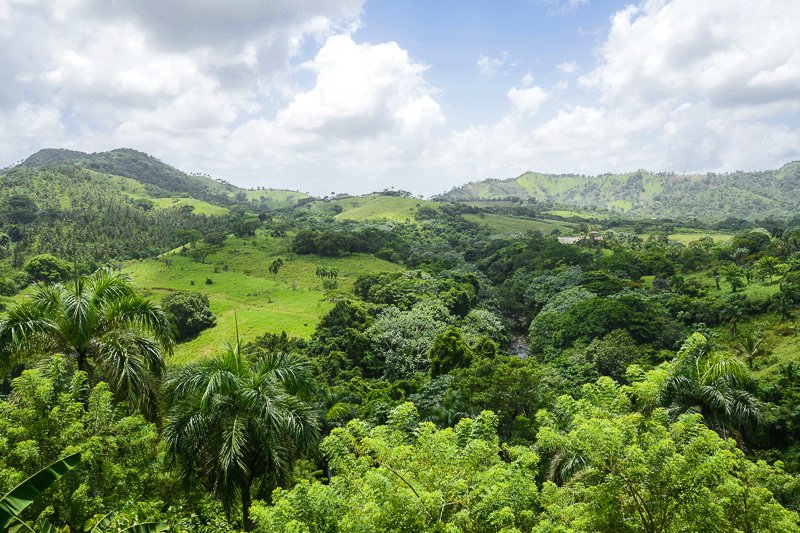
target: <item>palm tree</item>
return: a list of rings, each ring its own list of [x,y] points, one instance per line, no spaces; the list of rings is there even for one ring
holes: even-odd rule
[[[179,369],[166,383],[167,396],[172,400],[165,429],[168,456],[172,465],[185,479],[198,478],[229,508],[238,496],[241,502],[243,528],[252,531],[253,525],[249,515],[253,487],[260,488],[262,495],[268,498],[274,488],[286,482],[295,459],[313,450],[319,435],[318,416],[305,400],[309,392],[311,381],[309,365],[294,356],[285,354],[270,354],[251,361],[243,353],[237,333],[236,343],[219,356],[187,365]]]
[[[793,303],[790,297],[783,292],[779,292],[774,298],[771,307],[780,314],[782,323],[784,323],[790,319],[792,315]]]
[[[739,321],[746,315],[745,303],[745,299],[739,295],[730,295],[725,301],[720,313],[722,320],[726,320],[730,323],[732,336],[735,340],[738,332],[737,328]]]
[[[742,335],[737,343],[732,347],[735,354],[743,357],[751,370],[753,367],[753,361],[758,357],[764,354],[764,349],[760,346],[763,341],[763,337],[749,332],[748,334]]]
[[[730,353],[711,351],[708,341],[702,334],[694,333],[685,342],[674,361],[670,375],[666,382],[664,390],[664,403],[668,406],[670,414],[674,417],[687,412],[696,412],[702,414],[707,424],[725,437],[740,434],[742,430],[761,421],[761,415],[758,401],[751,391],[752,381],[746,367]]]
[[[274,276],[275,283],[277,284],[279,272],[284,263],[282,258],[275,258],[270,264],[268,268],[269,272]]]
[[[0,362],[10,360],[13,355],[38,352],[49,354],[62,352],[76,358],[78,369],[88,374],[91,384],[102,379],[107,382],[118,400],[126,400],[149,417],[155,417],[158,411],[158,395],[159,381],[164,369],[164,353],[170,354],[174,343],[174,325],[168,314],[155,302],[140,294],[127,276],[107,269],[102,269],[88,276],[77,277],[69,284],[36,284],[26,300],[12,308],[0,322]]]

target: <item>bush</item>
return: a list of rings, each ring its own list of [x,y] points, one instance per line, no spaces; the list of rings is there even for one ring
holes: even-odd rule
[[[181,291],[167,295],[162,302],[162,307],[174,317],[177,329],[177,340],[181,341],[195,336],[205,329],[212,327],[216,319],[209,307],[209,299],[205,294],[186,291]]]
[[[42,254],[30,258],[25,264],[24,269],[33,281],[53,283],[62,281],[68,277],[71,271],[71,266],[68,262],[61,260],[50,254]]]

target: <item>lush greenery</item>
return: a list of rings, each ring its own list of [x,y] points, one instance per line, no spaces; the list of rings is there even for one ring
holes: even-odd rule
[[[417,199],[402,191],[315,199],[296,193],[242,189],[182,172],[128,149],[98,155],[48,149],[2,175],[0,198],[0,306],[0,496],[0,519],[37,531],[233,531],[537,531],[800,531],[800,362],[797,349],[800,332],[800,228],[788,203],[756,225],[745,209],[728,221],[642,220],[613,211],[556,205],[570,194],[562,178],[542,180],[563,192],[540,199],[533,179],[522,180],[536,200],[513,197],[458,204]],[[642,174],[644,192],[623,207],[603,186],[594,191],[604,202],[648,214],[634,202],[667,205],[671,200]],[[771,177],[788,187],[794,178],[789,166]],[[765,172],[752,186],[769,182]]]
[[[530,172],[508,180],[487,180],[458,187],[442,195],[442,199],[464,202],[483,202],[501,200],[518,200],[589,209],[600,209],[621,212],[640,217],[692,218],[720,221],[730,217],[753,220],[767,217],[784,218],[796,217],[800,207],[794,194],[800,184],[800,162],[794,161],[774,171],[752,172],[737,172],[726,174],[687,175],[666,172],[654,173],[642,170],[628,173],[591,176],[569,174],[557,175]],[[573,216],[570,211],[554,210],[554,214]]]

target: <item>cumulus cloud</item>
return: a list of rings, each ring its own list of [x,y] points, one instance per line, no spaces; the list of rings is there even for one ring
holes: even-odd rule
[[[695,2],[691,0],[674,0],[670,2],[649,1],[637,6],[630,6],[613,16],[610,34],[601,49],[603,64],[581,80],[586,87],[601,89],[608,103],[634,102],[646,104],[666,100],[702,100],[718,107],[731,107],[800,100],[800,35],[795,27],[800,15],[800,3],[790,0],[750,2],[744,0]]]
[[[331,176],[337,170],[347,173],[358,172],[358,183],[350,184],[363,190],[389,186],[394,175],[380,175],[416,160],[426,148],[433,134],[445,121],[436,98],[436,90],[427,83],[423,75],[427,67],[412,60],[406,51],[393,42],[376,44],[356,43],[348,34],[329,37],[314,59],[304,64],[302,68],[315,74],[315,83],[310,89],[300,92],[271,121],[260,118],[245,123],[231,134],[230,147],[241,152],[241,157],[263,157],[282,170],[291,170],[292,165],[329,167],[329,173],[310,172],[303,179],[304,186],[328,190]]]
[[[528,88],[521,88],[513,87],[508,91],[507,95],[518,111],[531,114],[536,112],[539,108],[547,99],[547,93],[541,87],[535,86]]]
[[[794,27],[800,13],[800,4],[790,0],[772,0],[755,3],[743,1],[650,0],[623,9],[612,16],[610,30],[600,46],[598,64],[578,80],[586,95],[581,98],[559,92],[569,87],[562,81],[553,88],[560,93],[558,105],[543,114],[547,92],[541,88],[511,89],[507,95],[518,111],[535,110],[540,120],[532,121],[529,113],[508,114],[494,124],[472,126],[450,136],[439,151],[449,154],[443,164],[454,171],[462,159],[464,172],[473,171],[472,177],[507,177],[529,170],[594,174],[643,168],[692,172],[774,168],[800,156],[800,130],[797,126],[797,114],[800,109],[800,34]],[[564,62],[556,68],[565,73],[575,72],[578,65]]]
[[[458,86],[433,87],[425,57],[412,57],[400,41],[366,43],[357,38],[364,0],[233,0],[229,2],[88,0],[0,0],[0,156],[3,165],[48,145],[93,151],[128,146],[147,151],[186,170],[202,170],[244,185],[282,186],[326,194],[331,191],[364,192],[394,185],[430,195],[470,179],[513,176],[527,170],[592,173],[636,169],[693,171],[775,167],[800,155],[800,33],[793,27],[800,16],[800,4],[792,0],[706,0],[647,0],[616,12],[598,48],[596,64],[563,62],[549,72],[527,73],[516,85],[504,81],[517,66],[507,53],[479,56],[473,76],[488,90],[480,98],[494,98],[495,118],[472,122],[468,105],[462,110],[451,105],[460,98]],[[583,2],[549,3],[560,10]]]

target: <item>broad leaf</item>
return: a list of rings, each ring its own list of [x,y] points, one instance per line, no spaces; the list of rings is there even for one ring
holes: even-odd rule
[[[13,489],[0,500],[0,527],[8,528],[14,523],[17,516],[26,508],[34,502],[37,497],[66,473],[77,466],[81,460],[80,453],[75,453],[51,464],[24,481]]]

